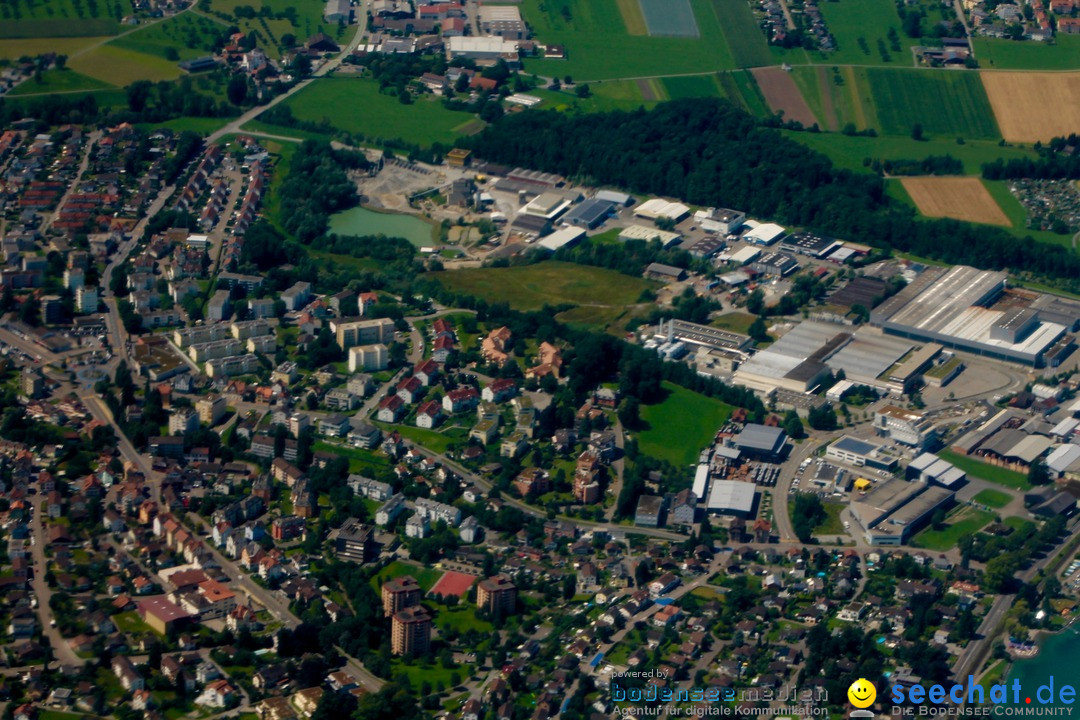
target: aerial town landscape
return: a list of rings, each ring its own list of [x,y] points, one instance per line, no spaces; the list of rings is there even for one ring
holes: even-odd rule
[[[855,718],[937,714],[1071,714],[1080,659],[1080,234],[1080,1],[1046,0],[430,0],[0,0],[0,538],[0,713],[3,719],[592,720],[657,715]]]

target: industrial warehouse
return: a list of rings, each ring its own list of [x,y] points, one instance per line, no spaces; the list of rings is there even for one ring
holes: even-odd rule
[[[966,266],[948,268],[928,268],[906,287],[871,312],[871,324],[890,334],[913,339],[934,341],[943,345],[994,358],[1039,367],[1045,365],[1056,366],[1071,352],[1075,343],[1070,334],[1080,321],[1080,303],[1007,288],[1007,273],[1003,271],[985,271]]]
[[[874,545],[901,545],[940,508],[944,508],[951,504],[955,495],[951,490],[919,481],[909,482],[899,478],[893,478],[878,485],[863,498],[850,504],[851,515],[865,532],[867,542]]]

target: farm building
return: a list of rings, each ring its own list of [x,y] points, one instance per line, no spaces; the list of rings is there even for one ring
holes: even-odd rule
[[[350,23],[352,19],[352,10],[350,0],[328,0],[324,10],[324,19],[330,23],[340,23],[338,22]]]

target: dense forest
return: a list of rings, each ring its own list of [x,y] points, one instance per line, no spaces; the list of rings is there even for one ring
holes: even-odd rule
[[[913,209],[888,199],[881,178],[834,168],[828,158],[757,123],[753,118],[722,100],[698,99],[667,102],[651,110],[619,111],[582,115],[546,111],[510,114],[478,135],[458,141],[487,160],[561,174],[587,184],[620,186],[634,192],[679,198],[693,204],[739,208],[749,214],[880,247],[886,247],[949,263],[1036,273],[1070,289],[1080,289],[1080,256],[1061,246],[1028,240],[1021,242],[1005,230],[947,220],[918,220]]]
[[[1066,138],[1055,138],[1045,146],[1036,146],[1040,156],[1036,159],[1017,158],[1006,161],[1000,158],[982,166],[983,177],[994,180],[1027,178],[1040,179],[1080,179],[1080,137],[1071,135]]]

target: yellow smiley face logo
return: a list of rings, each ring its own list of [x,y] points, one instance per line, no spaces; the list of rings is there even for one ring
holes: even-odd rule
[[[864,678],[860,678],[849,687],[847,695],[850,703],[857,708],[866,708],[872,705],[876,698],[876,688],[872,683]]]

